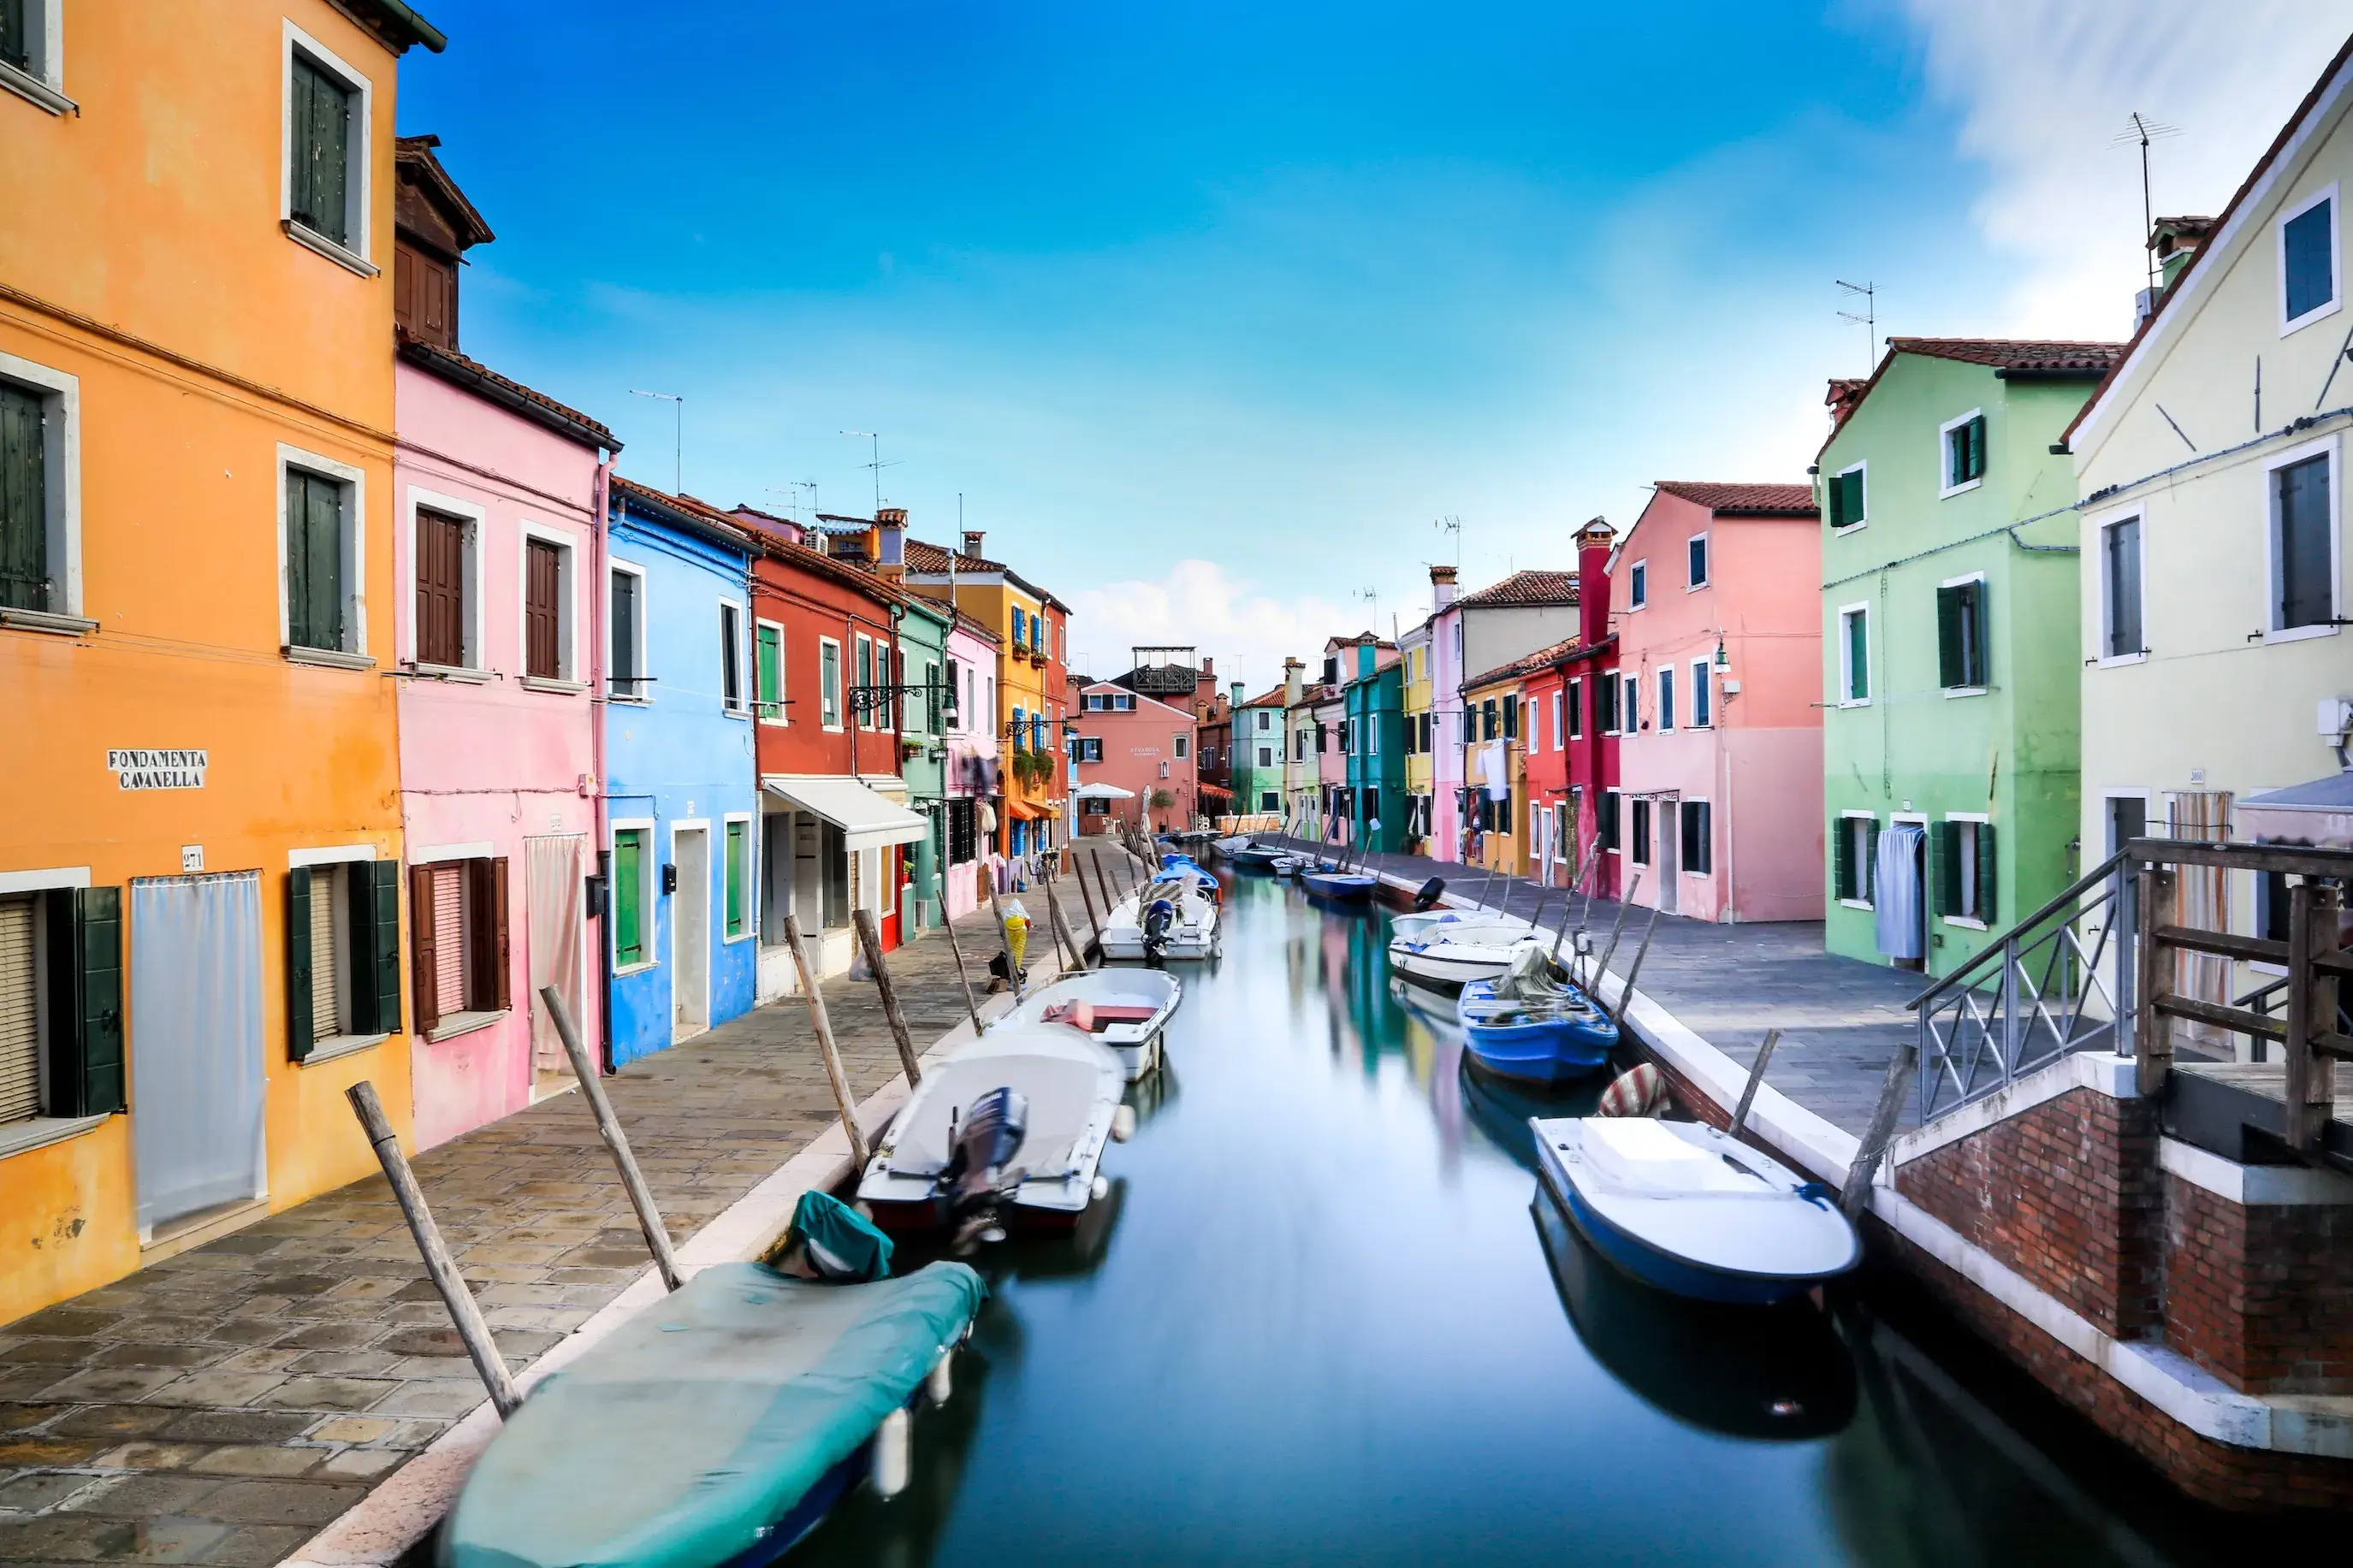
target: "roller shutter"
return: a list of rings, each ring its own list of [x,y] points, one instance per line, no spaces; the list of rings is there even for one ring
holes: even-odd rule
[[[39,1114],[39,1038],[34,936],[35,900],[30,897],[0,898],[0,1124],[27,1120]]]

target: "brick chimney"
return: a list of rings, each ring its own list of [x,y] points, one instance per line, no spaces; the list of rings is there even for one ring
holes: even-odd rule
[[[1433,564],[1430,569],[1434,609],[1442,610],[1451,604],[1457,596],[1457,567],[1445,564]]]
[[[1295,706],[1301,700],[1303,689],[1303,662],[1295,658],[1286,658],[1283,663],[1283,686],[1285,707]]]
[[[1609,592],[1608,563],[1615,534],[1605,520],[1598,516],[1582,527],[1574,537],[1577,549],[1580,643],[1588,646],[1600,642],[1609,634]]]
[[[967,530],[962,532],[961,553],[969,558],[985,559],[983,552],[984,531]]]
[[[873,549],[872,558],[878,575],[888,581],[897,582],[904,577],[904,545],[907,530],[907,512],[902,508],[881,508],[875,513],[875,525],[871,534]]]

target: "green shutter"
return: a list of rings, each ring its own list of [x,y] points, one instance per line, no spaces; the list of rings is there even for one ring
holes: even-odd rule
[[[1930,829],[1933,852],[1934,910],[1940,916],[1958,916],[1963,914],[1959,859],[1959,827],[1957,823],[1947,821],[1932,824]]]
[[[352,93],[314,63],[298,55],[292,60],[290,120],[292,132],[290,216],[314,232],[341,245],[349,241],[346,192]]]
[[[308,1058],[314,1043],[311,991],[313,957],[311,942],[311,910],[312,874],[309,868],[294,868],[288,872],[286,917],[287,1058],[297,1063]]]
[[[1936,589],[1939,686],[1948,689],[1961,687],[1967,684],[1961,623],[1963,586],[1947,586]]]
[[[23,387],[0,383],[0,607],[45,611],[52,609],[47,544],[46,457],[43,400],[39,395]]]
[[[1876,903],[1875,869],[1881,827],[1875,816],[1866,822],[1863,834],[1862,864],[1858,869],[1857,883],[1859,889],[1858,897],[1864,901]]]
[[[615,915],[615,966],[625,967],[644,963],[643,918],[643,830],[632,829],[617,833],[615,837],[613,905]]]
[[[1862,700],[1870,697],[1868,616],[1858,611],[1845,616],[1847,651],[1847,687],[1844,696],[1850,700]]]
[[[333,480],[290,468],[287,472],[286,491],[288,637],[292,646],[337,650],[343,647],[343,609],[341,587],[342,487]]]
[[[748,823],[730,822],[725,825],[724,916],[726,934],[731,937],[742,936],[744,927],[744,849]]]
[[[1979,823],[1976,831],[1977,850],[1978,907],[1975,912],[1977,917],[1990,925],[1995,921],[1998,907],[1996,895],[1997,880],[1996,834],[1991,823]]]
[[[755,630],[755,699],[758,717],[772,721],[782,717],[781,629],[774,626],[761,625]]]
[[[352,966],[352,1032],[359,1035],[393,1034],[400,1031],[399,864],[387,860],[352,865],[347,871],[349,945],[354,958]]]
[[[30,34],[26,25],[26,8],[28,4],[38,4],[40,0],[0,0],[0,59],[20,70],[38,77],[41,73],[32,56]]]
[[[1852,818],[1841,816],[1832,819],[1832,877],[1833,897],[1842,900],[1856,898]]]
[[[1967,426],[1968,470],[1966,477],[1970,479],[1982,479],[1987,468],[1987,431],[1985,416],[1979,415],[1970,420]]]
[[[121,889],[100,886],[50,895],[49,965],[51,1023],[49,1044],[51,1112],[60,1116],[100,1115],[120,1111],[126,1107],[122,1008]]]

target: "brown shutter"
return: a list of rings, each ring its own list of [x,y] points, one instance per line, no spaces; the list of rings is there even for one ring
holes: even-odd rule
[[[559,656],[558,618],[560,561],[558,546],[542,540],[528,541],[525,612],[527,674],[533,678],[554,679],[563,677]]]
[[[504,857],[468,861],[467,869],[472,884],[469,890],[472,919],[469,938],[471,943],[467,1005],[475,1010],[506,1009],[512,1005],[509,967],[508,862]]]
[[[463,524],[459,521],[427,511],[417,513],[416,574],[417,657],[420,662],[455,667],[464,663]]]
[[[412,974],[417,1032],[421,1035],[430,1032],[439,1022],[437,984],[438,958],[437,928],[434,913],[434,870],[430,865],[420,865],[410,868],[410,915],[413,944]]]

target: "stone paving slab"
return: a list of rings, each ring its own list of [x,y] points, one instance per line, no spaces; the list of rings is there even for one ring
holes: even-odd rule
[[[284,1558],[483,1401],[483,1392],[420,1262],[387,1184],[378,1174],[0,1328],[0,1561],[196,1563],[261,1568]],[[587,1110],[576,1093],[562,1093],[414,1158],[413,1169],[512,1369],[526,1368],[647,1270],[645,1243]],[[791,996],[624,1068],[604,1086],[679,1244],[835,1124],[835,1108],[803,1000]],[[891,967],[919,1052],[968,1016],[947,941],[934,932],[891,955]],[[843,979],[827,983],[826,1003],[857,1100],[898,1077],[901,1067],[874,985]],[[986,910],[957,923],[957,936],[977,983],[998,936]],[[1063,911],[1082,942],[1092,937],[1084,907],[1065,884]],[[1033,895],[1032,969],[1052,950]]]

